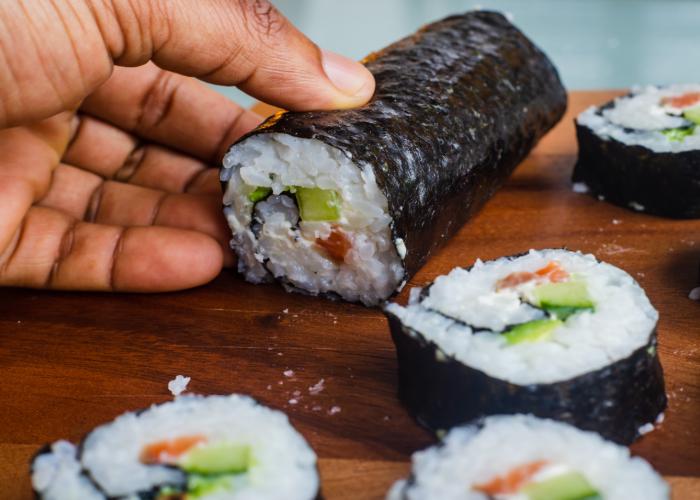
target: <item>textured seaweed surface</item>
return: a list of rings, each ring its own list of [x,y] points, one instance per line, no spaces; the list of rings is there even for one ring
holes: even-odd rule
[[[236,144],[256,134],[283,133],[302,138],[314,138],[341,150],[357,164],[371,164],[380,187],[388,199],[395,238],[402,238],[408,248],[404,264],[407,279],[420,268],[432,252],[446,240],[488,200],[544,133],[560,119],[566,108],[566,94],[555,69],[545,55],[501,15],[493,12],[475,11],[445,19],[426,26],[415,34],[367,57],[364,62],[376,79],[376,93],[367,105],[359,109],[327,112],[289,112],[276,114]]]
[[[488,415],[525,413],[566,422],[582,429],[596,431],[606,438],[622,444],[631,444],[639,435],[639,427],[656,419],[667,403],[662,370],[656,350],[656,332],[651,334],[648,343],[625,358],[600,369],[563,381],[550,384],[517,385],[488,375],[481,371],[465,365],[441,351],[439,347],[402,323],[394,314],[387,313],[393,340],[396,346],[399,370],[399,398],[421,424],[434,431],[446,429]]]
[[[573,173],[573,182],[585,182],[593,196],[602,196],[608,201],[630,209],[633,202],[643,207],[640,211],[652,214],[676,218],[700,218],[700,151],[688,151],[677,153],[656,153],[642,146],[629,146],[613,139],[604,139],[598,136],[590,129],[577,123],[576,127],[579,146],[579,157]]]

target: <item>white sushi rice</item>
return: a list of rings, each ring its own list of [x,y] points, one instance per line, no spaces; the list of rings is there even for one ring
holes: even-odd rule
[[[144,446],[150,443],[192,435],[203,435],[210,443],[227,442],[249,445],[253,457],[252,464],[246,474],[245,486],[233,492],[218,492],[205,498],[238,500],[257,499],[311,499],[315,497],[319,484],[316,468],[316,456],[304,439],[290,424],[285,414],[262,406],[249,397],[237,395],[204,397],[187,395],[171,402],[154,406],[142,413],[126,413],[110,423],[97,428],[84,441],[81,462],[90,475],[108,496],[122,496],[138,491],[148,490],[161,484],[182,483],[184,473],[171,467],[145,464],[138,460]]]
[[[662,98],[678,96],[690,92],[700,92],[700,84],[678,84],[664,87],[648,86],[633,89],[631,95],[616,98],[613,107],[600,110],[596,107],[590,107],[577,117],[577,124],[587,127],[600,137],[606,139],[613,139],[630,146],[636,145],[645,147],[655,152],[670,152],[674,153],[700,149],[700,126],[696,127],[694,132],[680,141],[672,141],[662,133],[662,130],[677,128],[692,124],[681,116],[684,109],[662,104]],[[687,108],[700,106],[700,103],[695,103]]]
[[[402,480],[395,484],[386,497],[390,500],[485,500],[489,498],[485,493],[471,490],[474,485],[484,484],[522,465],[540,461],[581,473],[605,500],[664,500],[670,497],[669,487],[647,462],[638,457],[631,457],[628,449],[605,440],[595,433],[582,431],[563,423],[522,415],[495,416],[485,419],[483,427],[469,426],[454,428],[445,437],[441,444],[416,453],[412,457],[412,482]],[[522,495],[503,495],[509,499],[527,499]]]
[[[436,344],[440,355],[452,356],[462,363],[497,378],[521,385],[547,383],[562,381],[603,367],[628,356],[637,349],[647,344],[657,322],[658,315],[641,288],[630,275],[612,265],[598,262],[593,255],[552,249],[531,252],[516,258],[502,258],[487,262],[477,261],[471,269],[455,268],[449,274],[438,277],[430,288],[427,296],[421,299],[417,293],[411,293],[412,299],[406,307],[391,302],[385,309],[398,317],[406,327],[409,335],[420,335]],[[531,292],[534,283],[527,283],[517,288],[496,289],[496,282],[514,272],[533,272],[543,267],[555,260],[570,274],[585,281],[590,296],[595,304],[595,311],[584,311],[571,316],[560,326],[555,329],[551,340],[510,344],[499,334],[508,326],[538,319],[544,313],[520,301],[520,297]]]
[[[141,462],[141,454],[148,445],[190,436],[204,437],[210,445],[229,443],[249,447],[251,456],[250,465],[245,472],[235,475],[235,487],[232,491],[225,488],[214,489],[197,497],[209,500],[265,500],[269,499],[310,500],[316,497],[319,485],[315,454],[303,438],[291,425],[285,414],[260,405],[247,396],[201,396],[187,395],[138,413],[125,413],[112,422],[96,428],[84,441],[78,458],[75,446],[65,441],[54,442],[50,451],[39,455],[32,464],[32,484],[39,497],[46,500],[63,500],[116,498],[126,500],[137,499],[140,492],[147,492],[160,486],[186,485],[186,472],[172,466],[148,464]]]
[[[270,274],[288,284],[312,294],[333,292],[350,301],[360,301],[367,305],[373,305],[388,297],[398,286],[404,274],[401,260],[407,253],[402,241],[392,242],[387,199],[378,187],[372,168],[366,165],[356,165],[343,152],[314,139],[302,139],[283,134],[264,134],[252,137],[233,147],[224,159],[224,167],[231,170],[221,176],[229,182],[224,196],[225,214],[233,234],[232,246],[239,256],[239,269],[250,282],[259,283],[270,279]],[[299,213],[293,198],[283,193],[289,186],[314,187],[336,191],[341,199],[340,220],[332,222],[299,221]],[[316,243],[317,238],[326,239],[333,225],[339,227],[348,237],[352,245],[343,262],[337,263]],[[256,187],[270,187],[273,195],[255,205],[247,196]],[[250,226],[256,220],[263,223],[255,233]]]
[[[32,463],[31,481],[33,488],[43,500],[100,500],[105,498],[82,472],[81,465],[77,458],[77,449],[73,444],[67,441],[61,440],[52,444],[49,452],[38,455]]]

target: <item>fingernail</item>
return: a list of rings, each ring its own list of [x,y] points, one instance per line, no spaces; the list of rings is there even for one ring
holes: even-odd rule
[[[333,52],[322,50],[322,66],[328,78],[338,90],[347,95],[353,97],[359,96],[366,93],[367,88],[373,87],[372,82],[372,77],[368,70],[361,64],[351,59]]]

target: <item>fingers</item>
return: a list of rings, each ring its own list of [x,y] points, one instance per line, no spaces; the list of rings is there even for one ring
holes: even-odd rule
[[[374,92],[374,79],[367,69],[358,63],[334,53],[322,51],[299,31],[267,0],[220,1],[216,0],[174,0],[167,2],[141,0],[137,2],[115,2],[113,13],[96,5],[96,14],[109,51],[118,65],[139,65],[150,59],[163,68],[223,85],[238,85],[245,91],[264,101],[289,109],[333,109],[355,107],[367,102]]]
[[[221,247],[211,238],[198,232],[159,227],[124,228],[80,222],[69,216],[47,208],[36,207],[30,209],[7,250],[0,255],[0,286],[19,286],[73,290],[156,292],[183,289],[203,284],[214,278],[221,269],[222,259]]]
[[[218,169],[209,168],[206,164],[193,158],[153,144],[144,144],[132,135],[100,120],[81,115],[78,130],[63,158],[64,163],[86,170],[105,178],[170,192],[188,192],[204,194],[221,194],[221,189],[218,182]]]
[[[226,149],[233,141],[259,124],[263,119],[252,112],[245,110],[214,90],[195,80],[162,70],[150,63],[138,68],[116,68],[110,79],[86,99],[82,106],[82,111],[139,136],[187,153],[212,164],[218,164]]]
[[[126,227],[155,225],[194,230],[208,235],[219,241],[225,256],[227,265],[232,263],[233,259],[228,242],[230,234],[222,214],[220,195],[206,196],[180,193],[175,194],[118,182],[106,181],[96,175],[68,165],[60,165],[56,170],[51,188],[47,194],[40,202],[41,206],[56,209],[79,220],[83,219],[101,224],[122,226]]]

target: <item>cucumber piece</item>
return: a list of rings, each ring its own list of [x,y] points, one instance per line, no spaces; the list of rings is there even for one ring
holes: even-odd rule
[[[692,125],[692,126],[669,129],[662,130],[661,133],[667,137],[670,141],[675,142],[680,142],[684,141],[685,137],[693,134],[695,130],[696,125]]]
[[[508,344],[516,344],[524,342],[535,342],[549,339],[552,335],[553,330],[562,325],[562,321],[558,319],[542,319],[540,320],[535,320],[517,325],[507,331],[503,334]]]
[[[272,189],[268,187],[258,186],[253,191],[248,194],[248,198],[251,202],[256,203],[266,198],[272,191]]]
[[[584,500],[601,499],[602,497],[598,491],[593,487],[581,473],[573,471],[563,474],[538,482],[532,483],[524,487],[520,492],[525,494],[529,500]]]
[[[296,193],[295,193],[301,219],[307,221],[337,221],[340,217],[340,200],[337,191],[318,188],[296,187]]]
[[[696,106],[687,110],[683,113],[683,117],[688,120],[696,124],[700,125],[700,106]]]
[[[556,283],[547,283],[540,285],[534,289],[534,296],[538,306],[546,310],[559,308],[594,309],[594,304],[587,290],[586,282],[578,280],[571,280],[571,281]]]
[[[250,466],[251,458],[251,453],[250,446],[230,443],[218,443],[214,444],[195,447],[189,452],[179,464],[182,469],[190,473],[209,474],[236,473],[246,472]]]
[[[197,499],[222,490],[230,492],[235,491],[235,476],[230,474],[214,475],[205,475],[193,474],[188,476],[187,481],[187,493],[185,498],[190,499]]]

